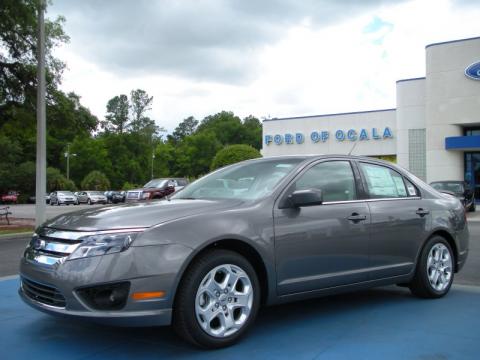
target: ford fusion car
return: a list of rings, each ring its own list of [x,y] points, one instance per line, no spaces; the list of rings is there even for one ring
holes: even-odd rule
[[[379,160],[349,156],[293,156],[251,160],[220,169],[198,180],[170,198],[160,201],[89,209],[59,216],[38,227],[20,263],[21,286],[18,293],[27,304],[46,313],[74,318],[89,319],[103,323],[132,326],[173,325],[178,334],[188,341],[201,347],[216,348],[233,344],[251,327],[261,306],[389,284],[408,286],[415,295],[426,298],[439,298],[448,293],[456,273],[462,268],[467,258],[469,236],[464,207],[457,198],[439,192],[399,167]]]

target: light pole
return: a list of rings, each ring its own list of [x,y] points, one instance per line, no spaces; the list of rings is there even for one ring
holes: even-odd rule
[[[151,179],[155,178],[154,177],[154,165],[155,153],[153,150],[152,154],[151,167]]]
[[[75,153],[71,154],[70,151],[70,145],[68,142],[67,147],[67,152],[65,152],[65,156],[67,160],[67,180],[69,180],[69,175],[70,171],[69,166],[70,168],[69,162],[70,156],[76,157],[78,155]]]
[[[45,96],[46,89],[45,70],[45,35],[44,12],[46,5],[45,0],[38,1],[38,17],[37,58],[37,107],[36,111],[37,123],[36,165],[36,206],[35,204],[36,220],[35,222],[37,227],[46,221],[46,203],[45,199],[46,185],[46,119]]]

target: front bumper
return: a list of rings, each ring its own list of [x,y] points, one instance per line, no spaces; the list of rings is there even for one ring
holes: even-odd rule
[[[19,293],[24,302],[36,309],[49,314],[66,317],[85,319],[111,325],[128,326],[156,326],[167,325],[171,323],[172,310],[174,294],[177,278],[183,263],[192,250],[180,245],[160,245],[158,246],[130,247],[126,252],[66,261],[52,265],[41,264],[22,258],[20,266],[20,278],[55,288],[65,299],[65,306],[53,306],[32,297],[20,286]],[[86,287],[117,283],[120,282],[129,282],[130,288],[125,306],[119,310],[98,310],[91,307],[81,296],[77,290]],[[145,300],[134,300],[131,295],[136,292],[151,292],[153,291],[165,291],[165,297]]]

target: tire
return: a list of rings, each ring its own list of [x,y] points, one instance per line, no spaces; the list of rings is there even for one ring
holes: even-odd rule
[[[453,282],[454,277],[455,259],[454,254],[448,242],[443,237],[437,236],[432,236],[426,243],[421,252],[414,277],[409,285],[411,292],[418,297],[427,298],[438,298],[442,297],[448,293]],[[436,276],[437,281],[434,280]]]
[[[90,199],[88,199],[87,202],[88,205],[92,205],[92,203]]]
[[[471,212],[475,212],[476,210],[476,206],[475,199],[472,204],[469,208],[468,211]]]
[[[260,305],[260,287],[257,275],[252,265],[241,255],[232,251],[219,249],[207,251],[189,266],[179,286],[176,296],[173,312],[173,325],[175,330],[180,337],[194,345],[204,348],[220,348],[232,345],[243,336],[254,322]],[[228,280],[227,273],[234,275],[242,274],[230,288],[232,292],[221,292],[223,283],[227,287]],[[209,323],[201,314],[213,315]],[[213,281],[211,286],[206,285],[209,276]],[[232,318],[243,323],[238,325],[231,321]],[[225,321],[234,327],[227,327],[225,332]],[[243,300],[244,306],[236,306]]]

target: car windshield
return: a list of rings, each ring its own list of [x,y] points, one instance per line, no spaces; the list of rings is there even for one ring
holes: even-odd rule
[[[435,189],[440,191],[444,190],[452,192],[456,194],[463,194],[464,190],[464,188],[462,184],[457,182],[436,182],[431,184],[431,186]]]
[[[69,191],[60,191],[62,192],[58,192],[58,195],[67,196],[73,196],[73,193]]]
[[[148,183],[144,185],[144,188],[160,188],[164,186],[167,182],[169,180],[163,179],[155,179],[148,182]]]
[[[99,191],[92,191],[87,193],[90,195],[95,195],[97,196],[102,195],[102,196],[105,194]]]
[[[304,159],[298,158],[290,159],[278,159],[272,160],[247,162],[226,167],[210,174],[200,179],[189,185],[176,195],[171,198],[175,199],[232,199],[255,200],[268,195],[272,192],[278,183],[300,163]]]

